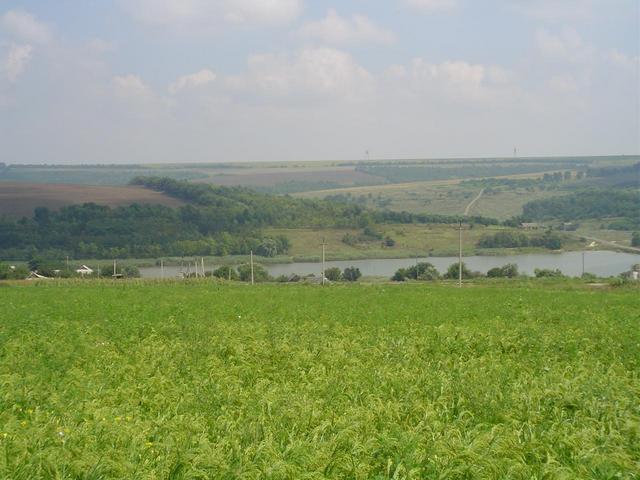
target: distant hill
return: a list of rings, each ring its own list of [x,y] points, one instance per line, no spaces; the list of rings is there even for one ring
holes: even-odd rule
[[[14,182],[0,182],[0,216],[4,215],[12,217],[31,217],[35,208],[41,206],[45,206],[51,210],[56,210],[62,207],[75,204],[92,203],[113,207],[128,205],[135,203],[144,204],[157,204],[170,207],[177,207],[185,205],[184,201],[156,191],[139,186],[128,186],[118,187],[36,183]]]

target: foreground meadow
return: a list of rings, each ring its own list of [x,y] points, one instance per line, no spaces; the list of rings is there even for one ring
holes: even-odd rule
[[[581,287],[530,284],[472,285],[460,290],[444,285],[338,285],[325,288],[300,285],[218,285],[210,283],[71,283],[0,286],[0,478],[22,479],[41,478],[274,478],[437,478],[588,479],[637,478],[640,472],[640,303],[637,290],[588,290]]]

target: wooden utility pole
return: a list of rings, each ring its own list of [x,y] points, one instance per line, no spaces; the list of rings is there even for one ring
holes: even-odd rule
[[[462,221],[460,221],[459,224],[459,262],[458,283],[460,289],[462,286]]]
[[[253,257],[253,253],[254,252],[250,251],[250,259],[251,277],[251,284],[254,285],[254,272]]]
[[[116,277],[117,272],[116,261],[114,258],[113,269],[113,276]]]
[[[325,285],[325,251],[326,243],[324,237],[321,246],[322,244],[322,285]]]
[[[205,278],[205,272],[204,263],[204,259],[205,258],[201,257],[201,264],[202,278]]]

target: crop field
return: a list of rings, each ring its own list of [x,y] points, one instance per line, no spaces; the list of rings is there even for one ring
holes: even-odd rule
[[[0,182],[0,216],[5,215],[15,217],[32,216],[35,208],[43,205],[54,210],[67,205],[90,202],[103,205],[112,206],[128,205],[134,203],[140,203],[159,204],[171,207],[176,207],[184,204],[184,202],[164,194],[140,187],[129,186],[123,187],[90,186],[59,184],[9,182]]]
[[[576,283],[515,282],[471,284],[460,290],[449,285],[333,285],[329,287],[278,285],[230,285],[206,283],[101,282],[0,285],[2,304],[0,328],[0,478],[20,479],[181,478],[307,479],[320,478],[469,479],[473,478],[550,479],[632,479],[640,475],[640,319],[637,289],[590,289]]]

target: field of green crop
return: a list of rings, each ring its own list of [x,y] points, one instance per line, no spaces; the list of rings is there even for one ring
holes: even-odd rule
[[[329,287],[290,285],[218,285],[211,283],[115,283],[97,282],[0,286],[0,478],[21,479],[179,478],[308,479],[332,478],[457,479],[592,479],[637,478],[640,473],[640,303],[637,289],[592,289],[572,283],[471,284],[460,290],[448,285],[333,285]]]

